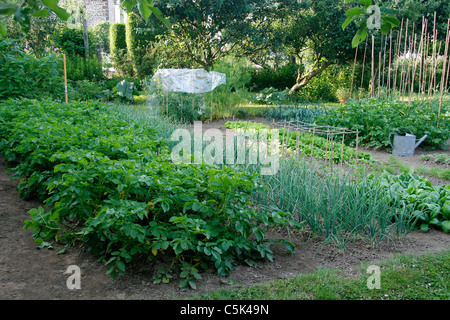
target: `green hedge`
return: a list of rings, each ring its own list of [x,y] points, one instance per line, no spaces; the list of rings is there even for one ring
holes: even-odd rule
[[[110,52],[113,57],[121,57],[126,52],[127,48],[126,38],[125,25],[124,23],[115,23],[110,25]]]
[[[139,14],[132,12],[127,16],[126,31],[126,37],[127,49],[129,56],[132,60],[133,70],[137,77],[144,78],[145,76],[152,75],[157,62],[153,52],[153,45],[157,39],[157,36],[163,33],[167,29],[163,29],[157,22],[156,19],[150,19],[147,23],[142,19]]]

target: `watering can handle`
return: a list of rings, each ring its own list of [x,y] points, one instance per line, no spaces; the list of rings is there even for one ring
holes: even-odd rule
[[[399,127],[397,128],[392,130],[389,135],[389,142],[393,150],[393,146],[391,140],[391,136],[394,131],[398,129],[408,129],[406,130],[410,131],[411,135],[412,134],[414,133],[408,128],[404,127]]]

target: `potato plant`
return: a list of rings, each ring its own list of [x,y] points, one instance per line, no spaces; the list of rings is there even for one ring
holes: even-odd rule
[[[173,261],[164,279],[172,279],[174,270],[179,270],[180,286],[195,288],[195,280],[201,277],[198,268],[214,267],[220,276],[228,275],[237,263],[253,263],[258,259],[272,260],[271,243],[279,241],[292,251],[292,244],[282,239],[269,239],[265,234],[272,228],[283,226],[300,227],[290,214],[253,202],[251,194],[263,188],[252,175],[230,168],[218,168],[206,165],[176,164],[170,161],[168,143],[157,129],[129,119],[107,106],[97,103],[80,103],[62,104],[49,101],[9,100],[0,104],[0,155],[11,164],[16,175],[22,177],[19,187],[21,197],[39,197],[46,205],[30,210],[31,218],[26,221],[24,228],[32,229],[35,240],[40,244],[55,241],[68,246],[82,244],[108,266],[108,273],[114,277],[125,273],[128,264],[165,259]],[[160,279],[160,272],[155,275],[155,280]]]

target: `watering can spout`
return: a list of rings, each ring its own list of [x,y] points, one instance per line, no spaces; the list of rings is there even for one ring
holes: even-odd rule
[[[419,139],[415,145],[415,149],[416,148],[426,139],[428,135],[424,135],[421,139]]]

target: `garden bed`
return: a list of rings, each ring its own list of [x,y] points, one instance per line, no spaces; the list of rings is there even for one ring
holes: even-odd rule
[[[342,251],[332,245],[328,245],[306,238],[306,233],[294,233],[291,240],[297,245],[293,256],[282,246],[274,247],[274,262],[259,262],[254,267],[240,266],[228,277],[220,277],[212,270],[207,270],[197,282],[197,290],[180,290],[178,280],[167,284],[153,285],[153,274],[135,269],[115,280],[106,274],[107,266],[97,262],[96,258],[81,248],[70,248],[63,254],[57,254],[60,248],[57,244],[52,250],[46,249],[38,250],[29,230],[22,230],[24,220],[29,219],[29,210],[40,205],[37,201],[25,201],[20,198],[15,189],[19,181],[18,177],[10,180],[12,173],[5,173],[6,167],[3,161],[0,161],[0,250],[0,299],[87,299],[171,299],[191,296],[216,290],[249,285],[273,280],[293,277],[298,274],[312,272],[322,267],[341,269],[351,276],[361,262],[368,262],[391,257],[395,254],[417,254],[445,250],[450,248],[450,235],[434,230],[424,233],[417,231],[412,233],[398,243],[386,242],[376,249],[358,242],[349,245]],[[64,273],[69,265],[78,265],[81,270],[81,290],[69,290],[66,286],[68,275]]]
[[[323,267],[340,269],[350,275],[354,274],[358,265],[362,262],[369,262],[391,257],[395,254],[415,254],[445,250],[450,248],[450,235],[434,229],[426,233],[414,231],[403,239],[393,242],[385,240],[376,248],[358,241],[347,244],[343,251],[332,244],[326,244],[314,239],[308,239],[308,231],[295,231],[287,237],[296,247],[294,254],[290,254],[283,245],[274,245],[273,262],[259,262],[254,266],[238,265],[229,277],[218,276],[216,271],[210,268],[202,273],[202,279],[197,280],[197,290],[180,290],[177,276],[168,284],[153,284],[155,270],[145,271],[138,266],[130,267],[127,273],[114,280],[106,272],[108,268],[83,248],[73,247],[66,249],[65,254],[57,254],[61,247],[55,243],[50,251],[48,248],[38,250],[30,231],[22,229],[25,220],[29,219],[29,210],[43,205],[39,201],[33,200],[26,201],[20,198],[16,190],[20,178],[10,179],[12,172],[4,173],[8,166],[1,160],[0,165],[0,245],[0,298],[5,299],[170,299],[191,296],[217,290],[249,285],[279,279],[289,278],[301,273],[308,273]],[[80,266],[82,275],[81,290],[68,290],[65,282],[70,275],[64,273],[69,265]],[[423,153],[419,149],[414,157],[401,157],[400,159],[410,166],[425,162],[421,157]],[[382,152],[366,150],[380,161],[387,161],[390,155]],[[203,124],[203,130],[222,127],[225,121]],[[256,122],[271,123],[262,119],[251,119]],[[284,229],[278,231],[287,236]]]

